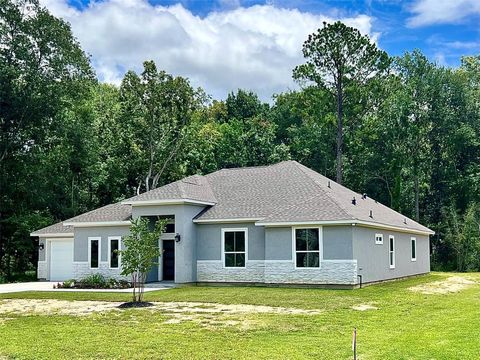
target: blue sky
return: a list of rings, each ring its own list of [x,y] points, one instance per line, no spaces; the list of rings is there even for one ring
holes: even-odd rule
[[[101,81],[118,83],[127,69],[141,70],[142,60],[154,59],[158,66],[174,74],[189,77],[194,85],[202,86],[216,98],[223,98],[228,92],[240,87],[256,91],[266,100],[274,93],[296,88],[291,79],[291,69],[301,61],[301,45],[306,36],[327,21],[341,20],[373,38],[379,46],[391,55],[398,55],[419,48],[433,61],[446,66],[458,66],[461,56],[480,54],[480,0],[422,0],[400,1],[392,0],[346,1],[280,0],[276,1],[240,0],[219,0],[215,1],[195,0],[106,0],[100,1],[78,0],[41,0],[52,12],[70,22],[74,33],[90,56]]]

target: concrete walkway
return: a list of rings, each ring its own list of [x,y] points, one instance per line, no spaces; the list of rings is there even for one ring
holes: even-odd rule
[[[59,283],[57,282],[40,281],[38,282],[10,283],[8,284],[0,284],[0,293],[10,293],[30,291],[46,291],[69,292],[108,292],[127,293],[132,292],[132,289],[54,289],[53,286]],[[170,282],[159,282],[155,283],[149,283],[145,285],[145,292],[149,292],[153,291],[170,289],[175,287],[175,284]]]

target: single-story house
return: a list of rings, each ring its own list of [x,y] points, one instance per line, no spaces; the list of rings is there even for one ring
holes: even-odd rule
[[[173,281],[177,283],[236,283],[303,284],[355,286],[361,281],[368,283],[426,273],[430,272],[429,237],[433,231],[370,198],[365,194],[359,194],[342,186],[295,161],[285,161],[273,165],[219,170],[207,175],[193,175],[120,202],[103,207],[36,231],[30,234],[39,238],[38,278],[57,281],[98,273],[113,277],[120,277],[122,262],[116,250],[122,248],[122,237],[128,234],[131,220],[139,217],[168,218],[168,224],[158,244],[163,254],[152,266],[146,281]]]

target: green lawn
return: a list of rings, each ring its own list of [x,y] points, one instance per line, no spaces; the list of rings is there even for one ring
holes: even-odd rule
[[[351,345],[352,329],[358,327],[358,359],[480,359],[480,274],[457,274],[435,273],[426,276],[353,290],[337,290],[247,287],[187,287],[146,293],[146,300],[160,302],[201,302],[227,304],[244,304],[319,310],[317,315],[305,314],[243,313],[234,314],[206,313],[192,314],[192,321],[186,316],[180,323],[171,323],[173,315],[165,311],[141,309],[101,312],[83,316],[30,313],[0,313],[0,357],[30,359],[53,358],[89,358],[142,359],[149,358],[182,359],[264,359],[283,358],[352,359]],[[39,292],[0,295],[0,303],[6,299],[47,299],[121,301],[129,300],[129,294],[101,293],[77,293]],[[444,294],[425,294],[408,290],[413,286],[444,280],[451,276],[462,276],[477,282],[460,292]],[[379,309],[363,311],[352,310],[352,305],[369,304]]]

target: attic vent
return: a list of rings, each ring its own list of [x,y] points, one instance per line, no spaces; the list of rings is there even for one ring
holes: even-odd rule
[[[367,198],[367,194],[365,193],[362,194],[362,199],[366,200],[365,199]]]
[[[373,218],[373,212],[371,209],[370,212],[369,217],[372,218]]]
[[[352,205],[356,205],[356,199],[354,196],[352,200]]]

